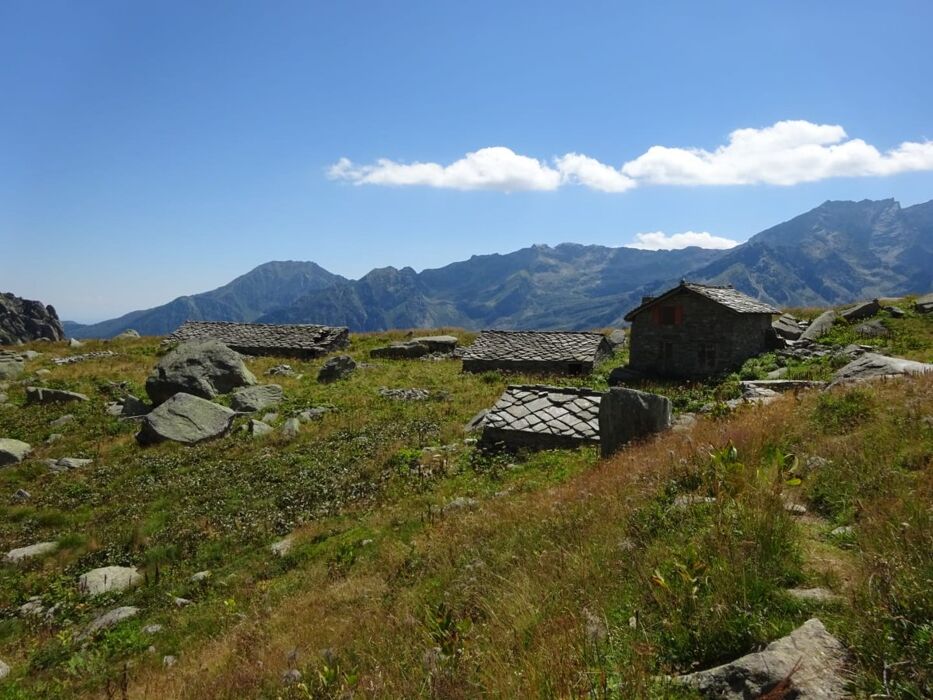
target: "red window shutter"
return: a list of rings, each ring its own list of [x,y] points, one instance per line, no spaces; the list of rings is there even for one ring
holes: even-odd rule
[[[678,304],[675,308],[675,325],[679,325],[683,323],[683,306]]]
[[[652,317],[652,321],[654,325],[660,325],[661,320],[660,317],[660,309],[657,305],[651,309]]]

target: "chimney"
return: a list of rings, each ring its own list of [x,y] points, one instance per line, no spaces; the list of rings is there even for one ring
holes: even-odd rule
[[[642,305],[652,302],[655,298],[654,296],[643,296],[641,302]]]

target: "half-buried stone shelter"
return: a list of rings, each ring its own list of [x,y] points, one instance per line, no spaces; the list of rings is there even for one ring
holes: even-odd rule
[[[493,370],[539,374],[556,374],[581,375],[590,373],[599,362],[612,356],[613,349],[606,337],[599,333],[554,331],[511,331],[487,330],[481,332],[472,345],[465,349],[463,357],[463,370],[467,372],[481,372]]]
[[[572,448],[588,444],[595,445],[599,443],[599,411],[602,394],[589,389],[565,388],[531,385],[514,385],[508,387],[482,420],[483,434],[481,444],[484,448],[503,447],[509,449],[549,449]]]
[[[193,340],[210,339],[218,340],[237,352],[250,355],[267,355],[303,358],[315,358],[347,346],[349,342],[348,328],[305,324],[288,325],[198,321],[187,321],[167,338],[164,342],[181,342]]]
[[[641,305],[627,314],[625,320],[631,322],[629,367],[639,372],[666,377],[693,378],[715,375],[733,369],[749,358],[768,350],[773,342],[772,316],[781,312],[767,304],[756,300],[730,287],[710,286],[682,281],[680,285],[656,297],[644,297]]]

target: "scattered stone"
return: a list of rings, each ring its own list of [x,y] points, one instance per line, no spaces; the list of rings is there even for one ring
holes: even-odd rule
[[[643,372],[636,370],[626,365],[614,368],[608,376],[607,381],[610,386],[618,386],[628,384],[641,382],[646,376]]]
[[[266,371],[266,375],[277,376],[294,376],[295,373],[291,366],[287,364],[280,364],[273,367]]]
[[[481,429],[485,424],[485,419],[490,410],[487,409],[482,409],[476,413],[464,427],[464,432],[470,433]]]
[[[235,416],[235,411],[202,398],[185,393],[176,393],[143,418],[140,432],[136,436],[139,443],[144,445],[168,440],[190,445],[221,436],[228,431]]]
[[[164,655],[162,662],[164,668],[170,668],[174,666],[177,662],[177,657],[173,655]]]
[[[792,696],[799,700],[813,700],[845,697],[846,681],[844,672],[845,652],[843,645],[827,631],[819,619],[813,617],[787,636],[772,642],[761,652],[749,654],[730,663],[707,670],[676,677],[673,681],[695,688],[704,696],[729,700],[739,700],[764,696],[779,683],[789,678]]]
[[[114,340],[135,339],[141,337],[137,331],[133,329],[127,329],[112,338]]]
[[[26,405],[76,402],[78,401],[83,402],[89,400],[87,396],[80,393],[56,389],[30,386],[26,388]]]
[[[797,516],[803,515],[807,513],[807,508],[803,505],[798,503],[788,502],[784,504],[784,510],[792,515]]]
[[[255,437],[259,437],[273,432],[273,428],[266,423],[252,418],[247,425],[247,429],[250,434]]]
[[[323,406],[312,407],[301,411],[296,415],[301,422],[308,422],[320,420],[328,413],[336,411],[335,407],[327,405],[321,405]]]
[[[42,355],[42,353],[34,350],[26,350],[21,353],[24,358],[28,361],[34,360]]]
[[[173,603],[176,607],[181,608],[189,606],[193,604],[193,601],[189,599],[181,597],[173,597]]]
[[[903,318],[906,314],[902,308],[895,306],[892,305],[883,307],[883,310],[887,312],[892,318],[896,318],[898,319]]]
[[[813,320],[804,332],[800,336],[800,340],[816,341],[830,330],[836,318],[836,313],[832,310],[827,310]]]
[[[327,360],[320,369],[316,379],[320,383],[330,383],[347,378],[357,367],[356,363],[349,355],[338,355]]]
[[[854,528],[850,525],[845,525],[837,527],[830,532],[830,536],[841,537],[846,537],[854,535]]]
[[[409,339],[403,342],[392,343],[388,346],[374,349],[369,353],[372,358],[396,359],[407,359],[418,358],[429,355],[451,356],[459,342],[456,337],[448,335],[440,336],[426,336]]]
[[[282,426],[280,431],[283,436],[288,439],[296,438],[300,430],[301,423],[298,418],[293,417],[286,420]]]
[[[132,606],[123,606],[111,610],[96,618],[92,621],[78,638],[81,640],[89,638],[101,631],[115,626],[119,623],[125,620],[136,616],[140,612],[139,608]]]
[[[284,557],[288,555],[292,549],[294,544],[294,540],[292,536],[288,536],[270,545],[270,549],[272,553],[280,557]]]
[[[825,588],[817,587],[815,588],[801,588],[787,589],[785,592],[792,597],[801,601],[816,603],[835,603],[841,601],[842,597]]]
[[[861,302],[841,312],[840,316],[850,323],[857,320],[862,320],[875,315],[882,309],[877,299],[869,301]]]
[[[203,340],[183,343],[163,357],[149,376],[146,383],[146,391],[154,405],[158,406],[174,395],[183,393],[209,400],[220,394],[226,394],[241,386],[250,386],[256,384],[256,379],[247,368],[239,354],[220,342],[213,340]]]
[[[32,447],[27,443],[19,440],[8,438],[0,438],[0,466],[5,466],[19,463],[31,453]]]
[[[140,399],[132,395],[126,395],[123,400],[121,412],[121,417],[128,418],[134,418],[144,416],[150,412],[150,407]]]
[[[933,293],[929,293],[916,299],[914,306],[915,312],[922,314],[933,312]]]
[[[780,367],[766,374],[766,379],[782,379],[787,375],[788,371],[788,367]]]
[[[261,422],[268,424],[270,424],[277,420],[278,416],[278,412],[267,412],[261,417]]]
[[[716,501],[715,497],[702,496],[695,494],[685,494],[675,498],[671,506],[672,509],[680,510],[684,510],[696,505],[714,504]]]
[[[885,377],[919,374],[933,371],[933,364],[929,364],[900,358],[890,357],[874,353],[865,353],[860,357],[841,368],[835,374],[830,387],[843,383],[857,383]]]
[[[95,569],[79,576],[78,587],[80,592],[85,595],[94,596],[109,592],[119,592],[139,585],[144,577],[137,571],[136,567],[108,566]]]
[[[62,472],[83,467],[93,463],[92,459],[68,457],[64,457],[57,460],[50,459],[45,461],[51,472]]]
[[[159,624],[151,624],[142,628],[142,632],[148,635],[152,635],[160,633],[164,629],[163,625]]]
[[[69,347],[74,348],[79,348],[84,346],[84,343],[74,338],[70,338],[68,342]]]
[[[475,499],[467,497],[456,497],[449,502],[442,508],[444,513],[464,510],[472,510],[478,506],[478,501]]]
[[[11,670],[10,666],[1,660],[0,661],[0,681],[10,675]]]
[[[673,422],[671,427],[674,432],[690,432],[696,424],[697,418],[694,413],[682,413]]]
[[[30,493],[23,489],[19,489],[11,496],[11,501],[15,504],[19,504],[24,503],[28,501],[32,498]]]
[[[282,674],[282,681],[284,685],[293,685],[298,683],[302,680],[302,675],[300,671],[296,669],[289,669]]]
[[[209,570],[203,570],[193,574],[190,578],[190,582],[202,582],[207,580],[212,576],[212,572]]]
[[[8,399],[8,395],[0,390],[0,404],[4,404],[7,403]]]
[[[798,319],[789,314],[783,314],[777,320],[773,321],[772,326],[775,333],[781,338],[788,340],[798,340],[803,332],[800,326]]]
[[[49,422],[50,427],[61,427],[75,420],[74,415],[70,414],[65,414],[56,419]]]
[[[114,417],[118,417],[122,415],[123,407],[119,402],[108,402],[105,408],[107,414]]]
[[[887,327],[881,319],[873,319],[873,320],[860,324],[855,328],[855,332],[859,335],[864,337],[875,338],[888,337],[892,335],[891,331]]]
[[[626,388],[614,387],[603,395],[599,405],[598,423],[601,456],[607,457],[614,453],[623,445],[635,439],[665,430],[671,426],[672,414],[672,405],[670,399],[659,395]]]
[[[231,396],[231,406],[235,411],[251,413],[275,406],[283,400],[284,394],[281,386],[274,384],[247,387],[236,390]]]
[[[37,617],[45,613],[45,608],[39,597],[32,597],[25,603],[18,608],[18,612],[21,617]]]
[[[403,388],[391,389],[383,387],[377,391],[382,396],[393,400],[412,401],[420,401],[428,399],[431,393],[428,390],[416,388]]]
[[[627,337],[625,331],[621,329],[613,329],[608,336],[608,340],[614,351],[618,351],[624,347],[627,341]]]
[[[59,358],[53,358],[52,361],[56,366],[62,366],[74,364],[90,360],[106,358],[115,356],[116,353],[109,351],[100,351],[65,357]]]
[[[56,550],[58,546],[56,542],[40,542],[35,544],[19,548],[12,549],[5,554],[4,559],[5,563],[17,563],[24,560],[48,554]]]
[[[35,374],[39,377],[44,378],[51,375],[51,370],[45,368],[41,368],[36,370]]]
[[[6,352],[0,352],[0,380],[10,380],[18,378],[24,371],[25,367],[24,358],[18,354]]]

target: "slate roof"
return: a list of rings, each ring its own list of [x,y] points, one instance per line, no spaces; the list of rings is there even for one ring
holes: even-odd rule
[[[640,306],[626,314],[625,320],[630,321],[639,312],[683,290],[687,290],[701,295],[726,307],[738,313],[769,314],[780,314],[779,310],[766,303],[757,300],[729,286],[715,286],[683,281],[680,285],[650,300],[644,302]]]
[[[466,348],[463,355],[463,360],[542,361],[572,361],[593,362],[599,352],[600,344],[607,341],[602,334],[585,332],[545,331],[515,331],[483,330],[473,344]]]
[[[348,329],[344,327],[332,327],[320,325],[288,325],[195,321],[187,321],[173,333],[166,338],[165,342],[178,342],[201,339],[215,339],[236,350],[251,353],[267,351],[271,354],[278,352],[311,356],[325,354],[348,343]]]
[[[602,394],[593,390],[572,388],[531,385],[510,385],[484,417],[483,425],[491,428],[565,437],[595,442],[599,441],[599,408]]]

